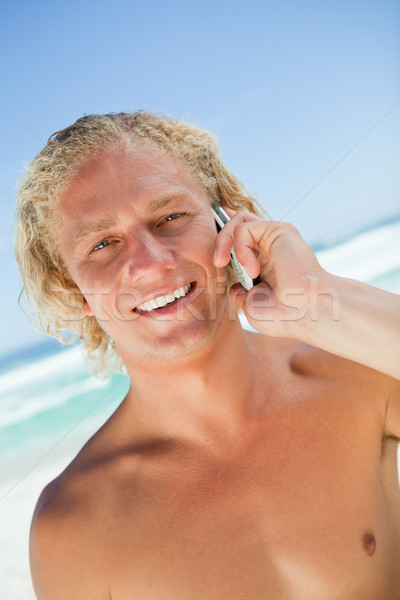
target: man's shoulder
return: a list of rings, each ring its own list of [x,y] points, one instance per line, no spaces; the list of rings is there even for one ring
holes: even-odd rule
[[[93,476],[89,475],[86,479],[80,458],[75,458],[59,476],[45,486],[37,502],[32,521],[31,534],[31,540],[35,546],[38,542],[43,546],[53,543],[54,547],[63,545],[66,549],[69,544],[73,544],[76,536],[82,534],[85,527],[89,527],[92,513],[91,505],[94,505],[95,495],[93,483]]]
[[[32,520],[30,539],[30,555],[32,578],[37,598],[45,600],[51,597],[63,599],[75,592],[75,582],[76,560],[80,553],[82,559],[87,554],[84,541],[80,543],[80,521],[81,509],[77,500],[76,491],[64,473],[46,486],[39,497]]]
[[[101,508],[101,503],[105,501],[108,491],[111,487],[108,474],[115,468],[115,456],[112,461],[112,453],[105,443],[102,437],[102,428],[93,435],[59,476],[45,486],[38,500],[33,519],[32,527],[51,528],[56,522],[61,529],[60,534],[64,526],[68,533],[74,525],[81,527],[83,521],[88,527],[96,515],[96,511]]]
[[[125,483],[129,480],[131,501],[134,501],[136,485],[137,455],[134,443],[130,449],[121,443],[118,427],[115,427],[115,419],[111,417],[86,443],[62,473],[44,488],[37,503],[32,522],[32,533],[43,537],[52,536],[57,529],[57,539],[64,539],[66,544],[74,542],[74,531],[81,537],[87,532],[89,538],[94,539],[102,521],[102,515],[107,512],[110,506],[114,506],[118,499]]]
[[[78,518],[82,506],[82,502],[88,495],[84,485],[82,485],[82,478],[72,462],[61,474],[52,481],[46,485],[41,493],[36,506],[33,518],[33,526],[48,524],[59,521],[63,524],[66,520],[70,521],[74,518]]]
[[[337,382],[341,381],[345,382],[357,380],[359,384],[365,383],[380,386],[386,382],[390,384],[392,378],[380,372],[352,360],[326,351],[292,338],[274,338],[252,332],[250,338],[253,350],[264,363],[266,367],[274,367],[280,370],[284,370],[288,373],[301,377],[313,378],[321,380],[325,379],[327,383],[333,379]]]
[[[66,600],[71,598],[105,600],[109,598],[105,572],[106,563],[103,525],[106,521],[103,516],[108,512],[107,508],[112,502],[111,492],[112,484],[107,476],[108,471],[100,454],[93,451],[93,443],[91,439],[64,471],[44,488],[38,500],[32,520],[30,540],[30,554],[32,577],[38,599]]]
[[[290,352],[290,365],[293,372],[309,376],[314,376],[320,380],[325,379],[330,382],[333,379],[344,384],[357,382],[358,386],[372,386],[372,388],[382,389],[391,383],[392,378],[381,372],[348,358],[323,350],[302,342],[295,342],[291,347],[289,344]]]

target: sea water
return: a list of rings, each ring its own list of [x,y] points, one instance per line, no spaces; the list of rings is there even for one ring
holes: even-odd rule
[[[79,348],[56,350],[43,346],[22,351],[0,368],[0,598],[34,599],[29,576],[27,545],[30,518],[38,495],[44,484],[62,470],[85,442],[109,417],[127,393],[129,381],[125,375],[115,374],[108,380],[102,381],[88,374]],[[357,279],[386,290],[400,294],[400,219],[351,236],[340,244],[328,241],[316,250],[319,261],[326,270],[334,274]]]

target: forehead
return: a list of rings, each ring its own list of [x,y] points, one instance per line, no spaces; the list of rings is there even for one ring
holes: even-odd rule
[[[80,168],[70,183],[65,193],[61,195],[60,204],[62,212],[69,211],[72,215],[78,207],[82,211],[86,207],[91,210],[96,201],[111,200],[115,201],[122,198],[128,198],[139,202],[144,201],[158,194],[162,194],[168,190],[172,193],[199,190],[199,186],[186,166],[180,161],[165,153],[160,149],[143,142],[129,143],[119,146],[85,162]]]

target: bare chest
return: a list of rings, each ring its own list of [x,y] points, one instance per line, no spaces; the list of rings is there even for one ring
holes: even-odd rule
[[[140,599],[219,599],[224,598],[258,600],[281,599],[345,599],[392,598],[395,587],[400,584],[396,577],[396,528],[392,522],[400,513],[388,514],[379,473],[379,464],[374,464],[374,453],[365,450],[363,438],[351,437],[348,425],[328,414],[315,416],[312,411],[302,409],[272,416],[268,427],[240,451],[217,458],[205,452],[173,452],[162,460],[147,464],[139,478],[141,483],[124,489],[117,504],[113,499],[113,516],[109,521],[110,575],[113,600]]]

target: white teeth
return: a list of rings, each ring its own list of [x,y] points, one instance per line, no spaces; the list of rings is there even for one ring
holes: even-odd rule
[[[166,297],[167,296],[163,296],[156,299],[156,300],[158,307],[162,307],[166,305],[168,302],[168,301]]]
[[[181,297],[184,297],[191,289],[191,284],[188,284],[174,291],[163,296],[161,296],[144,303],[143,305],[138,305],[137,308],[142,311],[150,311],[166,305]]]

